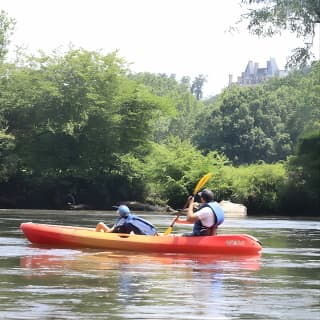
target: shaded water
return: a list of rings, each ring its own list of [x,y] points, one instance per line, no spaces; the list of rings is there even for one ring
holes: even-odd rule
[[[198,256],[183,254],[146,254],[130,252],[47,248],[31,245],[24,237],[19,228],[20,223],[29,221],[44,223],[86,226],[93,227],[98,221],[113,222],[116,217],[114,212],[7,210],[0,210],[0,319],[186,319],[284,319],[320,319],[320,221],[310,220],[296,220],[261,218],[227,218],[218,233],[246,233],[257,237],[263,244],[262,256],[236,257],[206,255]],[[170,225],[171,218],[166,215],[151,214],[147,215],[141,214],[163,231]],[[175,225],[174,231],[180,232],[191,229],[189,225]]]

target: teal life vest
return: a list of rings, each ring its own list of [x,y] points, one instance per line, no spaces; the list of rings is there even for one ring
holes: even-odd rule
[[[197,220],[194,224],[193,231],[193,235],[198,236],[214,235],[217,226],[224,222],[224,212],[221,206],[216,202],[210,202],[202,205],[201,206],[199,210],[205,207],[209,207],[211,210],[214,217],[214,221],[212,226],[208,227],[203,225],[200,219]]]
[[[148,221],[133,214],[129,214],[125,217],[120,217],[116,222],[114,228],[115,226],[114,232],[119,233],[130,233],[132,230],[135,234],[146,235],[156,235],[157,231],[155,227],[149,222]]]

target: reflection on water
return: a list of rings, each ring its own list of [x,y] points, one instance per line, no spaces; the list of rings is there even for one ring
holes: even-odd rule
[[[67,217],[65,212],[34,212],[9,211],[0,213],[0,319],[173,319],[177,320],[182,319],[315,319],[319,317],[320,259],[320,230],[318,221],[297,221],[270,219],[236,219],[226,220],[223,227],[223,233],[248,233],[260,239],[263,244],[263,252],[261,256],[238,257],[206,255],[170,254],[146,254],[129,252],[46,248],[32,245],[24,238],[19,229],[20,223],[28,221],[88,226],[94,226],[97,220],[113,221],[114,215],[107,216],[102,212],[80,212],[71,212]],[[164,230],[170,221],[170,216],[147,216],[155,224]],[[175,226],[175,231],[182,233],[187,226]]]
[[[222,268],[234,269],[259,270],[260,264],[260,255],[242,256],[205,255],[169,254],[150,254],[146,255],[139,253],[116,251],[73,253],[73,250],[44,249],[43,253],[38,249],[35,255],[22,256],[20,259],[20,266],[27,269],[37,276],[42,272],[51,274],[55,271],[75,270],[81,272],[86,272],[89,270],[106,270],[115,269],[119,270],[124,267],[127,269],[134,268],[144,268],[148,270],[155,268],[157,269],[163,265],[170,266],[177,268],[196,269],[203,271],[206,270],[211,270]]]
[[[164,312],[164,305],[177,303],[182,310],[191,303],[200,294],[202,302],[199,306],[206,307],[208,315],[212,315],[210,304],[215,304],[210,300],[223,298],[224,292],[224,281],[228,281],[233,278],[241,280],[240,272],[250,272],[260,270],[260,255],[244,257],[246,256],[232,257],[207,255],[195,256],[176,254],[158,254],[146,255],[138,253],[125,252],[99,252],[95,251],[79,252],[73,252],[73,250],[46,249],[42,250],[38,248],[34,255],[20,257],[20,265],[23,271],[22,276],[32,283],[44,282],[54,284],[59,278],[63,277],[68,286],[60,286],[56,284],[50,287],[50,296],[54,294],[64,296],[75,292],[74,282],[71,286],[70,281],[74,281],[82,283],[81,294],[104,295],[108,292],[113,295],[115,299],[114,303],[128,310],[129,315],[122,314],[128,319],[134,311],[133,319],[140,318],[143,308],[152,306],[152,313]],[[45,288],[41,286],[33,289],[41,292]],[[187,302],[186,305],[181,305],[181,299]],[[91,284],[95,284],[93,293]],[[144,319],[150,319],[146,314]],[[80,292],[78,287],[75,291]]]

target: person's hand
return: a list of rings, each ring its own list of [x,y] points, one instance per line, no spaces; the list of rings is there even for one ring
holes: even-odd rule
[[[189,203],[191,200],[194,200],[194,196],[192,195],[191,194],[188,198]]]
[[[189,209],[192,208],[193,208],[194,200],[194,195],[193,197],[192,195],[188,197],[188,201],[187,201]]]

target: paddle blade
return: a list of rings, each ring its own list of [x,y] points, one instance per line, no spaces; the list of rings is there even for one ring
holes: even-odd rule
[[[196,195],[198,192],[206,183],[213,175],[212,173],[208,173],[202,177],[197,184],[193,192],[193,195]]]
[[[173,228],[170,226],[169,226],[164,233],[164,236],[166,236],[170,234],[171,234]]]

